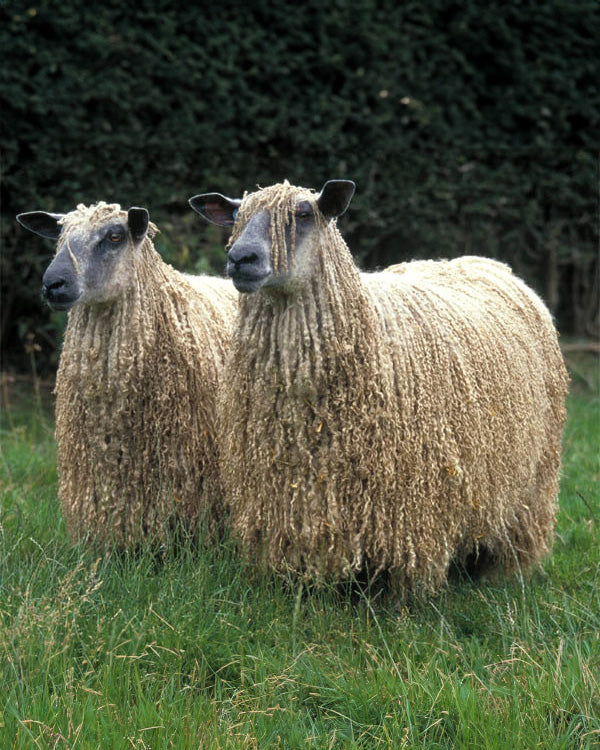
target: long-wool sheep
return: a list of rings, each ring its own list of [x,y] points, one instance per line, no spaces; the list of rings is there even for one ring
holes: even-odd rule
[[[157,228],[149,222],[146,209],[132,208],[126,213],[116,204],[100,203],[90,206],[80,205],[66,216],[34,212],[17,217],[24,226],[43,236],[58,239],[57,254],[44,275],[43,294],[54,309],[70,309],[56,381],[56,435],[58,447],[59,495],[67,525],[73,536],[130,547],[146,538],[165,540],[175,524],[193,530],[202,516],[211,532],[218,525],[222,504],[215,438],[215,395],[237,308],[237,293],[227,279],[184,276],[162,261],[151,240]]]
[[[432,591],[443,585],[451,562],[482,554],[500,569],[524,568],[541,559],[551,548],[557,500],[560,447],[567,379],[552,320],[542,301],[503,264],[478,257],[400,264],[380,273],[360,274],[336,226],[336,217],[345,211],[355,187],[350,181],[329,181],[320,194],[285,183],[268,187],[235,201],[214,193],[193,197],[189,204],[206,218],[222,225],[235,223],[229,245],[228,272],[241,292],[240,311],[218,401],[223,477],[234,531],[250,553],[278,569],[296,569],[313,576],[339,578],[366,565],[372,574],[387,569],[400,590]]]

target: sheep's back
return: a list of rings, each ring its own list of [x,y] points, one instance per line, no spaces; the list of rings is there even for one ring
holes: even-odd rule
[[[450,554],[456,554],[464,540],[465,552],[471,551],[480,538],[498,557],[506,557],[510,546],[521,546],[510,563],[526,563],[543,555],[550,543],[558,485],[559,452],[567,378],[551,317],[541,300],[503,264],[482,258],[467,257],[448,262],[420,261],[394,266],[384,272],[362,275],[377,310],[388,346],[387,363],[394,379],[398,413],[394,431],[401,436],[396,447],[396,491],[410,503],[411,529],[430,529],[412,536],[429,549],[421,555],[444,559],[441,549],[434,553],[436,534]]]
[[[189,307],[193,331],[192,335],[197,339],[200,349],[207,349],[206,354],[203,358],[208,367],[213,365],[219,370],[230,340],[237,312],[239,295],[231,281],[223,278],[210,276],[195,276],[184,274],[176,274],[180,288],[178,297],[184,299]]]
[[[423,408],[421,402],[427,401],[449,415],[460,411],[502,419],[511,432],[541,430],[540,420],[563,417],[562,403],[566,389],[566,374],[551,316],[540,298],[503,264],[483,258],[465,257],[450,261],[420,261],[394,266],[383,272],[363,275],[363,280],[372,298],[387,340],[399,401],[413,401],[413,409]],[[497,433],[492,424],[486,424],[486,430]]]
[[[190,285],[195,291],[200,293],[205,298],[214,300],[216,303],[221,304],[230,311],[234,310],[237,305],[239,294],[235,289],[231,280],[219,277],[202,275],[181,274],[182,279]]]

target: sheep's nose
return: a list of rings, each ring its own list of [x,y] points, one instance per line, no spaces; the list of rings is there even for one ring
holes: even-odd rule
[[[252,265],[258,261],[259,257],[256,251],[250,247],[242,247],[244,246],[237,247],[233,246],[229,252],[228,257],[229,262],[237,269],[239,269],[243,266]]]
[[[50,299],[57,294],[64,290],[66,283],[65,279],[59,278],[49,283],[43,280],[42,286],[41,295],[44,300]]]

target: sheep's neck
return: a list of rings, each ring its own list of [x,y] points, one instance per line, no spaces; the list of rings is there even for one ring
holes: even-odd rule
[[[383,481],[378,473],[370,472],[370,462],[384,450],[381,427],[388,417],[390,388],[386,388],[383,333],[377,310],[347,249],[336,247],[321,260],[317,258],[311,283],[288,300],[262,297],[261,293],[241,298],[237,337],[223,377],[224,386],[219,395],[219,428],[222,435],[225,483],[233,513],[233,527],[243,538],[268,540],[274,560],[283,554],[294,566],[297,562],[295,542],[314,523],[315,533],[310,554],[317,560],[321,549],[331,549],[336,542],[336,531],[349,521],[340,509],[354,498],[369,498],[382,493],[377,484]],[[360,559],[361,550],[350,550],[348,545],[338,553],[347,559]],[[393,437],[385,448],[395,450]]]
[[[116,300],[106,303],[77,306],[70,312],[59,376],[78,377],[82,389],[89,388],[96,393],[101,388],[106,396],[113,390],[118,391],[121,397],[128,386],[142,375],[145,364],[145,353],[151,352],[164,305],[168,303],[168,279],[167,268],[157,256],[140,264],[136,269],[130,289]]]
[[[242,295],[240,303],[240,326],[237,344],[238,350],[244,352],[250,378],[259,371],[263,380],[280,390],[298,395],[298,387],[307,391],[323,392],[333,380],[348,376],[348,371],[357,367],[374,377],[377,366],[373,340],[380,332],[376,311],[345,245],[336,249],[334,256],[319,254],[310,280],[292,296]]]

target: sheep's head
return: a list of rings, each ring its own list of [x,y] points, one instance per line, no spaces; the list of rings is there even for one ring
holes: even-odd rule
[[[88,207],[81,204],[73,211],[67,214],[54,214],[40,211],[18,214],[17,219],[22,226],[43,237],[57,240],[57,253],[43,276],[42,296],[53,310],[67,310],[76,304],[108,302],[127,292],[131,284],[132,270],[132,254],[155,227],[149,223],[148,211],[144,208],[131,207],[127,212],[121,210],[119,205],[100,203]]]
[[[346,180],[333,180],[326,183],[320,193],[292,186],[287,182],[266,188],[246,196],[243,200],[231,199],[217,193],[202,194],[189,199],[191,207],[209,221],[224,226],[233,226],[233,231],[228,247],[227,273],[232,279],[238,291],[249,293],[265,288],[286,290],[298,286],[310,273],[311,261],[321,244],[321,238],[329,222],[345,212],[354,193],[354,182]]]

